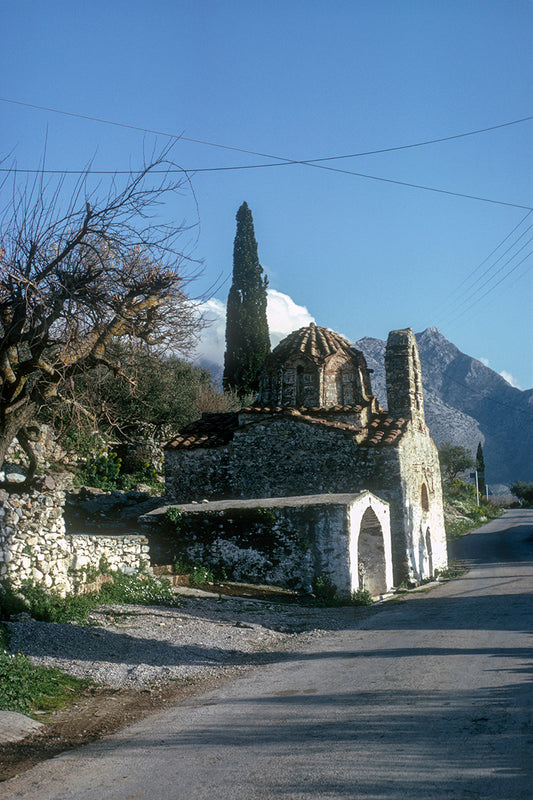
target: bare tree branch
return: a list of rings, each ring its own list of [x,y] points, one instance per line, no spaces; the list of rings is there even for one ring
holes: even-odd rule
[[[90,171],[75,186],[65,204],[65,180],[45,183],[43,174],[31,184],[20,184],[14,170],[11,197],[3,203],[0,238],[0,467],[15,436],[29,457],[31,474],[36,465],[25,427],[37,408],[61,395],[61,389],[71,378],[101,365],[117,376],[127,378],[111,347],[112,343],[138,340],[150,347],[186,353],[193,347],[200,323],[195,304],[184,292],[189,281],[196,276],[183,273],[193,260],[177,247],[179,237],[191,228],[182,225],[177,228],[160,221],[160,208],[168,196],[184,190],[187,180],[175,181],[169,174],[152,181],[152,173],[163,166],[170,166],[168,149],[120,186],[115,179],[104,198],[89,186]]]

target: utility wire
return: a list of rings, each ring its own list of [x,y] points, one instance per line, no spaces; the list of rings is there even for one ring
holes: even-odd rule
[[[83,119],[181,140],[273,159],[279,164],[244,165],[208,168],[165,170],[166,173],[183,172],[188,175],[203,172],[264,168],[274,166],[303,165],[377,181],[473,200],[511,207],[521,208],[529,211],[533,209],[528,206],[421,185],[327,166],[321,161],[349,158],[417,147],[464,137],[517,124],[531,120],[533,116],[527,117],[478,130],[432,140],[362,153],[307,160],[294,160],[278,156],[183,136],[104,119],[22,102],[0,97],[0,101]],[[17,169],[18,172],[31,173],[37,172],[48,174],[83,174],[83,171],[58,170],[35,170]],[[126,174],[122,171],[91,171],[91,174]],[[6,168],[0,168],[4,172],[14,171]]]
[[[449,316],[449,313],[445,310],[453,304],[456,311],[457,309],[457,296],[462,286],[469,283],[471,284],[464,290],[470,292],[463,299],[462,305],[475,295],[477,291],[476,287],[481,284],[492,281],[500,271],[511,262],[532,239],[531,238],[497,271],[495,275],[490,275],[494,270],[499,262],[508,254],[533,227],[533,223],[527,227],[491,265],[477,278],[472,282],[473,275],[479,270],[478,266],[452,293],[449,297],[448,302],[444,304],[443,316]],[[484,264],[505,242],[514,231],[522,224],[529,215],[529,213],[513,230],[492,252],[480,265]]]
[[[428,186],[332,167],[312,162],[288,161],[277,164],[243,165],[224,167],[202,168],[187,169],[170,167],[164,170],[153,170],[150,174],[165,174],[182,173],[189,179],[197,173],[263,168],[268,167],[293,166],[298,165],[309,166],[329,171],[406,187],[416,189],[493,204],[533,211],[533,207],[523,205],[480,196],[446,190]],[[26,174],[97,175],[118,175],[125,174],[130,175],[136,173],[129,170],[109,170],[105,171],[93,170],[68,170],[26,169],[14,167],[12,168],[0,168],[0,172],[9,173],[20,172]]]
[[[312,164],[325,161],[344,159],[384,153],[430,145],[467,137],[511,126],[533,120],[533,115],[488,127],[440,138],[403,145],[343,155],[296,161],[287,158],[236,147],[188,137],[180,134],[173,134],[96,117],[85,115],[0,97],[0,101],[54,113],[116,126],[190,142],[269,158],[289,163]]]
[[[472,272],[467,275],[459,285],[447,296],[445,303],[445,307],[450,304],[450,302],[458,293],[464,285],[468,283],[481,268],[518,229],[533,212],[533,211],[529,211],[520,221],[498,244],[480,263]],[[493,267],[489,267],[482,275],[481,278],[489,272]],[[523,233],[515,243],[524,235]],[[479,279],[475,282],[478,283]]]
[[[471,295],[462,302],[456,311],[458,312],[450,316],[449,323],[454,322],[458,319],[469,313],[471,309],[491,293],[533,254],[533,250],[530,250],[527,254],[492,286],[488,288],[485,292],[475,299],[472,303],[462,310],[460,310],[468,301],[473,295]],[[506,266],[529,244],[533,241],[533,236],[522,246],[518,252],[514,254],[496,274],[498,274]],[[528,267],[527,273],[533,264]]]

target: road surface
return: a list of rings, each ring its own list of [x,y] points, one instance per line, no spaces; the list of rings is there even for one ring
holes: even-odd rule
[[[373,800],[463,800],[530,800],[533,796],[533,747],[531,661],[533,642],[533,511],[516,510],[457,542],[454,554],[470,566],[469,572],[459,579],[381,606],[354,629],[329,634],[295,653],[277,654],[275,661],[207,694],[199,695],[97,743],[48,761],[0,787],[0,797],[21,800],[215,800],[299,800],[313,798],[343,798]]]

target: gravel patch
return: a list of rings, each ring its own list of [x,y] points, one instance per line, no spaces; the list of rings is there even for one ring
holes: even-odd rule
[[[26,654],[35,665],[58,667],[66,672],[115,689],[152,687],[173,680],[195,679],[218,675],[254,664],[264,663],[270,653],[294,649],[309,639],[353,624],[358,612],[352,608],[325,609],[261,600],[200,594],[183,598],[183,607],[175,608],[114,605],[102,606],[92,613],[89,625],[46,623],[28,619],[7,623],[10,631],[10,650]]]

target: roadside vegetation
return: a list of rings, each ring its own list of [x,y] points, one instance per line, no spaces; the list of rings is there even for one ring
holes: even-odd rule
[[[42,719],[43,715],[70,704],[91,685],[90,681],[71,676],[55,668],[38,667],[32,664],[28,657],[18,653],[11,653],[8,646],[8,637],[4,628],[0,628],[0,709],[19,712]]]
[[[180,606],[183,602],[174,595],[169,580],[142,573],[135,575],[125,575],[120,572],[107,571],[108,581],[97,591],[88,593],[62,596],[35,584],[26,584],[16,590],[5,584],[0,584],[0,620],[17,619],[17,615],[25,615],[42,622],[90,624],[90,613],[100,605],[120,604]],[[57,669],[34,666],[26,655],[9,652],[9,627],[0,624],[0,709],[20,712],[41,718],[43,712],[50,712],[73,702],[91,685],[89,681],[77,679]]]
[[[484,496],[485,488],[485,464],[481,442],[478,446],[475,460],[470,452],[462,446],[445,442],[440,445],[439,456],[442,478],[445,523],[447,538],[452,539],[460,536],[492,519],[498,518],[503,513],[502,509]],[[477,475],[477,491],[475,485],[465,483],[459,476],[470,470],[475,470]]]
[[[456,478],[450,483],[443,483],[444,515],[447,538],[451,539],[459,537],[491,520],[500,517],[504,510],[483,497],[479,497],[479,506],[476,500],[476,490],[474,485],[467,484]]]
[[[529,483],[522,481],[516,481],[510,488],[511,492],[517,499],[519,506],[523,508],[533,508],[533,483]]]

